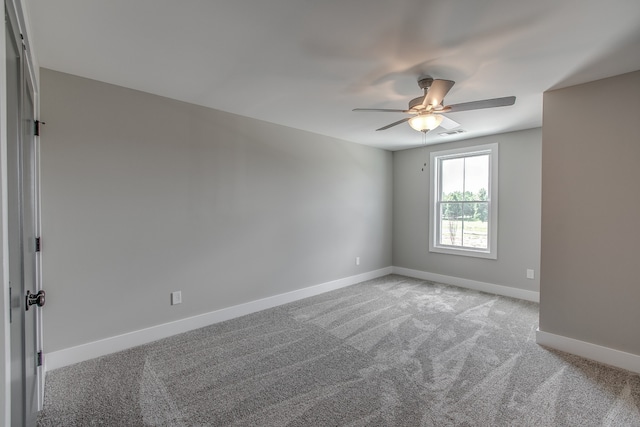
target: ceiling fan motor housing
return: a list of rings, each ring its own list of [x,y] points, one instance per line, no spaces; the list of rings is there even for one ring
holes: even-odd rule
[[[434,79],[430,77],[423,77],[418,80],[418,84],[421,89],[428,89],[431,85],[432,84]]]

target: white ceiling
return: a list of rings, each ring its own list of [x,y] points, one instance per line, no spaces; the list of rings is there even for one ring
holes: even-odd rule
[[[422,94],[416,82],[420,74],[457,81],[444,102],[450,104],[514,95],[518,98],[514,106],[449,114],[466,132],[456,136],[439,136],[440,128],[426,135],[428,144],[542,126],[542,93],[549,89],[573,85],[640,69],[640,1],[636,0],[314,0],[27,0],[27,10],[33,32],[32,41],[40,66],[341,139],[395,151],[423,144],[422,134],[403,124],[379,133],[374,130],[404,117],[398,113],[352,113],[353,107],[405,109],[409,100]],[[603,107],[615,106],[615,99],[604,100]]]

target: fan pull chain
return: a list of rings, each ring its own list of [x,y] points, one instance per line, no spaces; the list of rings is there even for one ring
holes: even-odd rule
[[[425,154],[427,152],[426,147],[426,132],[422,132],[422,144],[424,147]],[[425,168],[427,167],[426,158],[425,156],[425,160],[424,164],[422,168],[422,172],[424,172]]]

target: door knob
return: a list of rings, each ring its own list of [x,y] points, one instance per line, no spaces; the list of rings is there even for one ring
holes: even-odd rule
[[[28,312],[30,306],[35,304],[41,307],[45,305],[45,291],[41,289],[38,293],[34,294],[33,294],[29,291],[27,291],[26,300],[26,309]]]

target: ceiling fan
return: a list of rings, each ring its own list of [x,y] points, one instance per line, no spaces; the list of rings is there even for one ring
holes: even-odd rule
[[[488,99],[444,106],[444,98],[456,82],[450,80],[434,79],[430,77],[423,77],[418,80],[419,87],[424,90],[424,95],[410,100],[407,110],[393,109],[382,109],[356,108],[352,111],[373,112],[391,112],[404,113],[412,115],[375,130],[382,131],[403,123],[408,122],[413,129],[426,133],[440,126],[449,129],[459,126],[458,123],[441,115],[445,113],[449,113],[514,105],[516,96]]]

